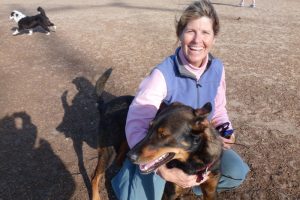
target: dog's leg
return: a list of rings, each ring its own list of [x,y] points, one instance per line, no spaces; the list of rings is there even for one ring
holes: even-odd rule
[[[29,29],[29,31],[28,35],[32,35],[33,31],[32,29]]]
[[[56,27],[51,21],[49,26],[54,28],[55,31],[56,29]]]
[[[162,200],[175,200],[184,199],[183,196],[186,193],[187,189],[181,187],[176,185],[176,184],[170,182],[166,182],[166,183],[163,195]]]
[[[115,162],[117,166],[121,167],[123,163],[124,162],[128,151],[129,151],[129,147],[127,141],[126,140],[122,141],[122,142],[118,150],[117,156],[116,157]]]
[[[102,178],[106,170],[112,163],[116,156],[116,153],[113,147],[105,147],[103,148],[99,148],[98,151],[98,162],[92,178],[91,185],[92,183],[92,200],[99,200],[101,199],[99,193],[99,184],[100,178]]]
[[[200,185],[201,189],[203,193],[203,200],[216,200],[217,198],[217,193],[216,189],[220,178],[220,174],[215,174],[217,175],[211,175],[208,180]]]
[[[43,24],[40,24],[41,27],[47,32],[46,35],[50,35],[50,29],[48,28],[49,27]]]
[[[18,29],[16,29],[13,33],[12,35],[18,35],[16,34],[20,33]]]

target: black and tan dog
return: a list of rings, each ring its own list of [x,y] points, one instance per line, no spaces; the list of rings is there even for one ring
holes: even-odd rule
[[[103,96],[102,96],[104,89],[105,84],[109,77],[113,69],[109,69],[97,80],[95,88],[98,99],[98,108],[100,116],[99,128],[98,141],[98,160],[97,165],[92,178],[92,200],[100,200],[99,189],[99,182],[101,178],[103,178],[107,169],[115,161],[117,165],[121,166],[124,160],[129,149],[126,139],[125,134],[125,126],[127,114],[130,105],[134,97],[132,96],[124,96],[118,97],[108,102],[104,103]]]
[[[194,109],[180,103],[174,103],[162,109],[151,123],[147,136],[138,144],[134,148],[129,151],[128,156],[134,164],[138,164],[142,173],[151,173],[164,163],[169,169],[174,167],[182,169],[186,173],[192,175],[198,175],[198,181],[200,182],[206,172],[210,171],[209,178],[207,181],[200,185],[205,200],[208,199],[216,199],[216,189],[220,176],[220,159],[222,152],[222,143],[216,130],[212,127],[207,119],[208,114],[210,113],[212,108],[210,103],[205,104],[202,108]],[[185,189],[175,185],[175,184],[167,182],[164,193],[163,199],[177,199],[183,194],[187,193]]]
[[[129,106],[133,98],[132,96],[119,97],[105,104],[99,108],[101,114],[99,138],[99,152],[98,163],[92,180],[93,196],[93,200],[100,200],[98,189],[100,177],[104,175],[105,171],[116,158],[117,163],[121,164],[125,158],[126,154],[133,163],[138,164],[142,173],[151,173],[165,163],[169,168],[175,167],[180,168],[188,174],[197,174],[199,183],[207,171],[211,172],[207,181],[200,185],[205,200],[216,198],[216,189],[220,176],[220,159],[222,152],[222,143],[217,132],[211,125],[207,119],[208,114],[210,113],[212,108],[210,103],[205,104],[202,108],[194,109],[180,103],[173,103],[167,106],[162,106],[155,118],[151,123],[146,137],[132,149],[128,152],[129,149],[125,137],[125,126],[126,118]],[[186,192],[186,189],[181,188],[172,183],[167,182],[164,193],[163,199],[176,199]],[[98,95],[102,93],[106,81],[112,70],[108,70],[97,82],[96,89]]]

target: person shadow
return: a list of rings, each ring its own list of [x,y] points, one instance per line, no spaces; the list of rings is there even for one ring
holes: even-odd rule
[[[70,173],[66,168],[62,161],[53,151],[48,141],[44,139],[37,140],[37,127],[32,123],[30,115],[25,112],[16,112],[11,115],[7,115],[0,120],[0,174],[0,199],[30,199],[34,200],[51,199],[70,199],[75,191],[75,183]]]
[[[61,122],[56,128],[57,131],[64,133],[66,138],[71,138],[73,143],[73,147],[76,153],[78,161],[78,168],[88,192],[90,198],[91,196],[91,185],[90,178],[87,172],[84,162],[83,150],[83,146],[84,142],[92,148],[96,149],[98,145],[98,136],[97,136],[99,117],[99,112],[97,108],[97,98],[94,85],[90,81],[84,77],[80,76],[73,79],[72,83],[75,85],[78,92],[77,93],[72,100],[71,104],[69,104],[67,99],[68,95],[67,89],[62,95],[61,100],[64,111],[64,115]],[[107,92],[106,96],[109,97],[110,96]]]

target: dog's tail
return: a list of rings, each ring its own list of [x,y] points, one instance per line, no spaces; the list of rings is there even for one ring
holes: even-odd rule
[[[38,7],[37,10],[38,11],[42,14],[40,15],[42,15],[46,17],[46,15],[44,9],[42,7]]]
[[[97,97],[97,107],[101,117],[102,118],[103,111],[104,107],[103,108],[104,102],[104,100],[102,95],[104,91],[105,85],[112,72],[112,68],[110,68],[104,72],[98,79],[96,82],[95,87],[95,93]]]
[[[112,72],[112,70],[114,69],[110,68],[104,72],[98,79],[96,82],[95,87],[95,92],[98,98],[100,98],[104,90],[105,85]]]

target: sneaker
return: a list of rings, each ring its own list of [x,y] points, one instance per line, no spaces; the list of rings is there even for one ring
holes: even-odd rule
[[[252,4],[251,3],[250,8],[256,8],[256,4]]]
[[[239,5],[239,7],[244,7],[244,2],[241,2]]]

